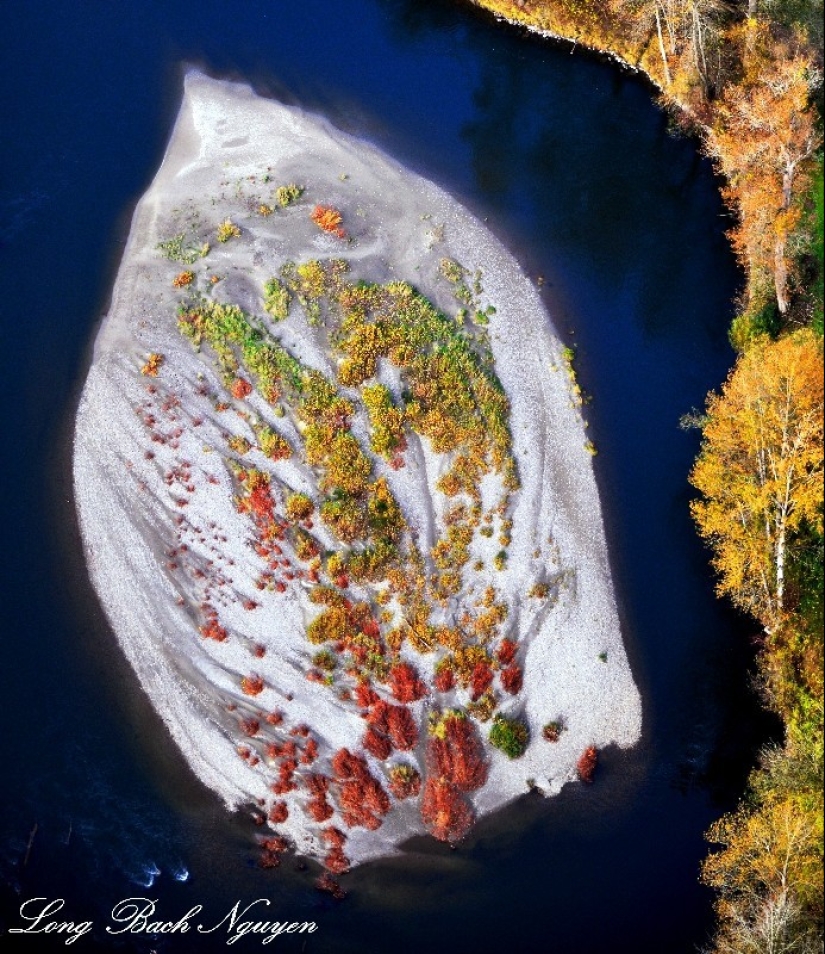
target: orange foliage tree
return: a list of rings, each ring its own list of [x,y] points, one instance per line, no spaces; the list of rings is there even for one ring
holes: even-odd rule
[[[744,81],[727,86],[717,112],[715,135],[708,139],[708,148],[729,181],[728,193],[740,209],[741,223],[732,236],[746,266],[772,277],[777,306],[782,315],[789,306],[789,280],[788,239],[798,223],[801,212],[794,200],[807,184],[800,171],[822,142],[810,101],[813,89],[819,78],[818,73],[807,54],[773,38],[767,25],[753,20],[746,25],[743,46]]]

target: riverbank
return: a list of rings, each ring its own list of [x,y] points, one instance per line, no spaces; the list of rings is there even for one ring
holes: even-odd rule
[[[319,120],[254,96],[248,88],[188,74],[184,104],[160,171],[139,206],[78,413],[75,449],[76,496],[92,579],[126,656],[195,772],[232,807],[250,805],[254,817],[309,855],[329,859],[332,825],[345,832],[347,864],[386,854],[403,839],[434,827],[418,814],[416,784],[437,799],[453,790],[455,768],[432,768],[441,725],[450,746],[471,724],[478,783],[463,788],[471,815],[489,813],[534,786],[550,793],[576,777],[579,758],[590,747],[633,745],[640,735],[641,708],[621,640],[588,441],[565,354],[529,281],[482,225],[437,188]],[[354,301],[364,288],[321,264],[344,257],[355,278],[412,303],[399,279],[407,278],[457,324],[434,326],[453,354],[469,347],[481,394],[498,380],[509,403],[509,430],[478,432],[497,460],[464,497],[445,483],[456,457],[411,426],[388,457],[376,451],[376,423],[349,377],[338,399],[352,405],[311,459],[305,390],[340,378],[345,340],[324,295]],[[336,479],[348,483],[364,459],[389,512],[401,508],[395,543],[426,576],[427,601],[399,568],[390,587],[364,572],[361,548],[342,521],[358,518],[356,486],[336,497],[323,487],[343,432],[361,447]],[[493,711],[526,725],[530,736],[522,757],[512,761],[489,742]],[[343,604],[371,617],[331,640],[311,638]],[[399,372],[382,360],[377,379],[394,402],[408,401]],[[365,827],[344,804],[356,788],[374,801]],[[277,381],[263,368],[261,346],[280,361]],[[404,775],[411,791],[388,798],[388,790]],[[548,724],[556,722],[557,742],[543,738]],[[448,815],[466,800],[449,794]],[[507,475],[511,453],[521,487]],[[222,322],[215,338],[203,316]],[[449,841],[458,830],[435,827]],[[349,492],[356,510],[341,511]]]
[[[504,0],[472,0],[476,4],[506,22],[613,58],[624,68],[643,73],[659,92],[661,105],[672,114],[676,125],[700,136],[704,148],[728,183],[723,194],[740,221],[729,233],[748,279],[731,330],[731,341],[741,352],[755,336],[812,323],[822,334],[822,299],[816,292],[823,268],[811,250],[816,248],[816,195],[822,140],[816,117],[819,101],[822,54],[815,41],[817,12],[803,5],[794,17],[756,15],[749,9],[699,11],[642,3],[632,12],[619,4],[597,5],[587,0],[566,4]]]
[[[707,832],[710,841],[722,847],[703,864],[702,879],[717,890],[718,931],[715,950],[765,949],[785,945],[814,950],[822,945],[822,881],[823,654],[822,633],[822,344],[823,322],[822,202],[821,103],[821,12],[813,3],[764,13],[755,2],[726,12],[659,4],[597,8],[586,0],[569,4],[477,0],[477,5],[536,31],[576,43],[584,35],[590,48],[626,59],[628,37],[638,38],[633,60],[662,91],[662,105],[688,111],[692,126],[700,115],[705,148],[728,181],[724,194],[741,219],[730,235],[748,279],[729,337],[741,354],[719,398],[709,395],[707,414],[696,422],[704,428],[704,447],[691,479],[710,500],[694,503],[700,531],[712,547],[720,590],[764,626],[758,678],[765,706],[780,714],[786,729],[785,745],[766,748],[751,778],[746,800],[736,813],[723,817]],[[789,446],[808,457],[802,482],[778,495],[796,515],[787,537],[782,513],[751,499],[751,488],[766,482],[759,463],[772,437],[763,425],[750,440],[727,442],[719,437],[737,416],[763,418],[765,401],[788,406],[787,394],[793,390],[804,413],[794,410],[791,427],[800,429],[793,442],[779,434],[771,460],[783,467]],[[706,49],[726,50],[729,62],[709,72]],[[747,476],[737,498],[729,496],[733,471]],[[769,374],[765,359],[797,352],[805,359],[781,359]],[[753,546],[746,565],[735,571],[744,547]],[[800,518],[812,490],[815,503],[805,520]],[[722,482],[715,485],[709,474],[721,464]],[[749,370],[759,364],[763,380]]]

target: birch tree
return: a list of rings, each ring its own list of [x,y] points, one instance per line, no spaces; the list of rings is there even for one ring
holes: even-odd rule
[[[713,547],[713,564],[719,575],[718,590],[761,621],[770,632],[786,613],[786,582],[789,554],[794,544],[794,534],[804,522],[821,530],[822,524],[823,470],[823,361],[821,341],[808,329],[776,341],[760,338],[740,358],[719,395],[709,394],[702,449],[689,479],[703,496],[691,505],[700,533]]]

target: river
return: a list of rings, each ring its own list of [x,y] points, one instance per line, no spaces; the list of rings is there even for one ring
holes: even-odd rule
[[[73,944],[73,950],[206,951],[226,948],[226,934],[114,938],[103,933],[113,903],[134,894],[156,899],[163,918],[175,920],[197,903],[217,922],[238,900],[271,899],[270,917],[316,921],[316,934],[278,938],[272,948],[334,954],[426,951],[573,954],[691,954],[712,929],[711,894],[697,882],[707,825],[736,802],[759,744],[775,731],[749,687],[753,629],[715,598],[706,553],[690,525],[686,476],[698,445],[698,433],[680,431],[677,420],[722,381],[734,357],[725,338],[740,277],[724,234],[729,225],[710,166],[690,139],[673,137],[645,82],[602,59],[507,28],[456,0],[271,0],[61,4],[11,0],[4,5],[0,89],[5,147],[0,153],[0,246],[4,468],[2,481],[3,732],[0,736],[0,929],[20,925],[19,904],[30,897],[64,898],[64,917],[94,919],[97,931]],[[344,881],[351,895],[340,904],[314,891],[311,877],[290,862],[272,873],[256,869],[249,821],[231,817],[190,774],[121,656],[88,584],[75,522],[70,479],[71,423],[97,323],[104,312],[135,202],[154,175],[177,111],[184,63],[253,83],[258,91],[319,112],[441,185],[481,216],[537,279],[563,339],[575,349],[578,378],[591,400],[586,407],[627,647],[644,702],[644,739],[632,752],[605,752],[597,785],[568,787],[552,801],[531,795],[481,825],[457,852],[423,838],[398,858],[361,867]],[[64,950],[62,939],[15,935],[12,950]],[[261,941],[247,937],[235,947],[253,950]]]

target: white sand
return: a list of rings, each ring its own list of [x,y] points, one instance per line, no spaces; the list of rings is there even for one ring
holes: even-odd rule
[[[403,169],[372,147],[343,134],[321,119],[255,96],[249,88],[188,73],[184,101],[160,171],[137,207],[108,316],[100,331],[77,417],[74,468],[76,499],[92,579],[110,622],[142,685],[197,775],[232,808],[271,798],[266,760],[253,769],[237,756],[238,743],[262,750],[238,732],[239,715],[283,708],[286,728],[306,721],[319,739],[321,756],[312,769],[329,772],[329,755],[342,745],[358,751],[365,723],[329,689],[304,679],[312,651],[303,634],[308,614],[307,585],[297,581],[283,593],[256,590],[253,582],[264,565],[248,545],[250,523],[234,509],[231,481],[217,451],[224,433],[253,434],[235,411],[217,412],[208,396],[195,395],[199,377],[217,387],[217,374],[177,331],[171,277],[183,268],[156,252],[157,243],[182,230],[195,209],[194,238],[212,240],[212,252],[191,266],[202,285],[213,272],[223,277],[214,294],[261,316],[260,289],[286,259],[344,255],[359,278],[405,278],[446,311],[458,308],[436,268],[445,254],[483,273],[484,301],[498,308],[489,326],[497,373],[511,401],[513,445],[523,487],[516,495],[507,569],[496,573],[489,564],[500,545],[476,536],[472,557],[485,556],[488,567],[473,581],[477,591],[494,582],[510,604],[509,626],[524,646],[525,688],[502,708],[525,715],[533,737],[524,757],[513,762],[488,745],[490,780],[472,799],[479,815],[498,808],[525,791],[527,778],[552,793],[575,776],[575,762],[587,745],[631,747],[640,737],[641,705],[622,643],[587,437],[563,367],[560,344],[536,292],[511,256],[482,224],[437,187]],[[442,464],[414,437],[404,470],[393,472],[377,461],[423,544],[435,542],[441,505],[432,485]],[[353,863],[388,853],[406,837],[423,830],[415,802],[396,805],[378,831],[353,830],[344,850]],[[183,403],[157,416],[160,432],[182,431],[165,444],[152,443],[136,411],[147,399],[147,379],[137,372],[150,351],[165,355],[155,404],[176,393]],[[306,364],[333,373],[317,335],[295,307],[276,333]],[[317,827],[302,810],[305,793],[287,795],[291,817],[281,828],[305,854],[320,855]],[[203,639],[198,632],[203,586],[217,572],[227,581],[210,598],[232,636],[225,644]],[[352,246],[320,234],[307,215],[315,201],[341,208]],[[308,193],[297,205],[264,219],[252,210],[276,185],[305,184]],[[282,461],[269,468],[293,487],[312,492],[311,473],[299,464]],[[167,566],[182,539],[189,548],[185,563],[201,565],[204,580]],[[166,485],[163,474],[183,460],[191,464],[190,493],[181,484]],[[240,694],[239,678],[258,672],[268,686],[254,701]],[[229,214],[243,234],[223,246],[214,241],[215,227]],[[536,580],[558,581],[555,599],[542,603],[525,595]],[[258,415],[289,437],[290,418],[276,418],[261,399],[251,399]],[[541,739],[542,725],[561,716],[567,728],[556,745]],[[265,659],[253,659],[248,648],[253,641],[267,646]],[[423,767],[423,747],[400,758]],[[247,612],[233,596],[258,600],[260,608]],[[423,675],[431,673],[432,660],[414,657]],[[433,244],[430,231],[444,224],[444,240]],[[395,388],[398,380],[382,368],[382,379]],[[426,700],[411,707],[420,721]],[[386,768],[369,757],[376,776]],[[269,167],[272,182],[260,181]]]

